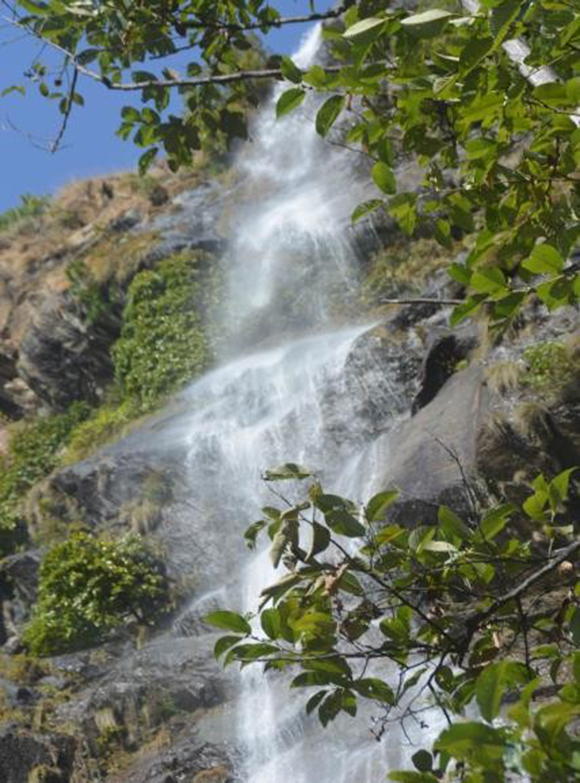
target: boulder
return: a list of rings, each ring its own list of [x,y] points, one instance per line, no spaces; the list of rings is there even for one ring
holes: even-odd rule
[[[119,325],[114,317],[92,325],[88,323],[82,306],[67,293],[52,295],[46,298],[33,318],[22,339],[17,366],[18,373],[41,400],[51,408],[57,410],[64,410],[75,400],[83,399],[97,404],[105,387],[112,380],[113,370],[109,348],[118,335]]]
[[[69,783],[74,765],[76,742],[72,737],[53,734],[37,734],[9,726],[0,730],[0,780],[4,783]]]
[[[489,411],[489,395],[484,383],[484,375],[482,367],[474,366],[455,374],[445,383],[433,400],[412,418],[402,422],[373,446],[375,457],[379,454],[378,462],[381,466],[380,484],[385,488],[399,488],[400,499],[391,517],[409,526],[436,521],[438,503],[443,503],[469,513],[471,503],[472,481],[476,472],[478,435]],[[396,444],[396,450],[392,451],[392,444]]]
[[[207,742],[201,742],[196,737],[186,733],[182,738],[160,753],[152,754],[121,773],[109,778],[110,783],[236,783],[241,780],[235,772],[232,760],[236,755],[231,747]]]

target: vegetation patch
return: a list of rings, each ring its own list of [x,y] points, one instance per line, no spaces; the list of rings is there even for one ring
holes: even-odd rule
[[[563,342],[551,341],[545,341],[533,345],[526,348],[523,354],[523,358],[527,365],[527,369],[523,377],[524,384],[541,393],[557,391],[572,382],[580,373],[580,364],[579,357],[574,355],[574,350]]]
[[[104,446],[113,439],[126,433],[130,425],[136,421],[143,413],[142,407],[134,400],[129,399],[118,402],[108,402],[95,409],[90,417],[75,427],[71,435],[67,448],[62,457],[62,464],[72,464],[85,458],[99,448]]]
[[[155,270],[142,272],[135,277],[129,289],[129,300],[124,312],[121,337],[112,349],[117,379],[125,395],[141,403],[146,411],[161,399],[207,369],[213,360],[211,332],[211,313],[218,296],[219,286],[219,273],[209,268],[210,257],[200,252],[182,254],[162,261]]]
[[[61,653],[98,643],[119,627],[130,622],[140,625],[153,625],[167,612],[171,604],[170,586],[163,564],[138,536],[126,536],[116,540],[98,539],[86,531],[74,533],[67,541],[54,545],[44,559],[40,571],[38,602],[23,637],[24,644],[33,655],[45,655]]]
[[[42,216],[50,206],[52,199],[48,196],[36,196],[29,194],[23,194],[21,197],[21,204],[15,207],[9,209],[0,214],[0,232],[5,232],[9,230],[21,227],[22,224],[29,219]]]
[[[61,453],[75,427],[89,415],[90,409],[89,404],[82,402],[75,402],[66,413],[38,419],[33,423],[21,425],[11,437],[8,453],[1,461],[0,486],[0,531],[14,531],[19,520],[21,501],[32,486],[45,477],[58,465]],[[6,541],[0,541],[0,547],[3,543],[2,554],[7,554],[10,547],[10,535]]]

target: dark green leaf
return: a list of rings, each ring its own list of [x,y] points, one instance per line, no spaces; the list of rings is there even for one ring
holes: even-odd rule
[[[278,100],[276,107],[276,114],[279,119],[299,107],[305,98],[305,91],[301,88],[291,88],[283,93]]]
[[[339,95],[334,95],[329,98],[321,107],[317,113],[315,125],[319,135],[325,137],[340,114],[345,104],[345,96]]]

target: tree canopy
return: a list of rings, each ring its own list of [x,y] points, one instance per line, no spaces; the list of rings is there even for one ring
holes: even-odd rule
[[[191,161],[193,153],[218,135],[230,141],[248,138],[248,111],[259,99],[261,82],[280,78],[288,83],[276,106],[279,117],[297,108],[311,91],[324,96],[316,117],[316,129],[323,138],[336,134],[369,157],[378,197],[358,207],[354,220],[385,208],[409,234],[426,225],[442,245],[450,246],[454,232],[473,234],[468,258],[451,266],[449,272],[467,291],[466,300],[455,310],[454,323],[485,305],[493,323],[501,328],[514,318],[528,295],[534,294],[550,308],[575,301],[580,291],[578,264],[567,262],[580,234],[580,126],[580,12],[568,0],[495,0],[450,2],[415,13],[380,0],[348,0],[329,12],[284,18],[274,5],[260,0],[183,0],[143,2],[75,0],[2,0],[9,23],[31,33],[62,57],[62,67],[53,72],[37,59],[28,75],[47,99],[58,101],[63,120],[57,146],[75,107],[83,104],[81,78],[96,80],[106,89],[140,96],[142,108],[124,107],[119,134],[144,148],[140,166],[143,171],[162,150],[173,170]],[[289,57],[264,57],[254,32],[321,19],[329,57],[303,72]],[[421,189],[400,191],[397,182],[397,162],[410,155],[424,169]],[[181,96],[185,110],[177,116],[168,108],[174,91]]]

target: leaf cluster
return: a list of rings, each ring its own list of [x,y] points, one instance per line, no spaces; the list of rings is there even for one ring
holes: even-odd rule
[[[355,717],[360,699],[373,701],[379,714],[375,730],[380,737],[393,721],[419,721],[422,714],[436,708],[449,718],[449,726],[417,760],[417,772],[393,773],[393,780],[430,782],[446,774],[468,781],[505,781],[513,773],[529,776],[530,781],[569,780],[577,771],[579,741],[567,730],[580,711],[579,667],[580,663],[580,588],[571,565],[580,550],[573,526],[564,517],[573,470],[567,470],[550,481],[538,476],[522,508],[503,503],[487,509],[476,509],[465,519],[441,505],[437,524],[408,529],[389,521],[389,511],[399,495],[395,490],[378,493],[363,507],[339,496],[325,493],[317,482],[311,484],[302,503],[263,508],[264,517],[249,528],[245,538],[252,548],[259,534],[267,532],[273,565],[287,568],[280,580],[264,589],[256,616],[243,616],[228,610],[212,612],[205,621],[230,633],[217,641],[214,652],[227,664],[262,662],[266,671],[296,669],[290,688],[315,688],[305,707],[327,725],[342,712]],[[267,481],[311,479],[306,469],[291,463],[266,473]],[[541,544],[536,547],[512,535],[511,521],[523,516]],[[566,599],[545,600],[545,594],[558,587],[553,575],[569,574]],[[535,708],[534,698],[547,677],[551,679],[556,698]],[[481,720],[464,721],[471,704],[477,705]],[[502,705],[509,693],[514,704],[506,713]]]

